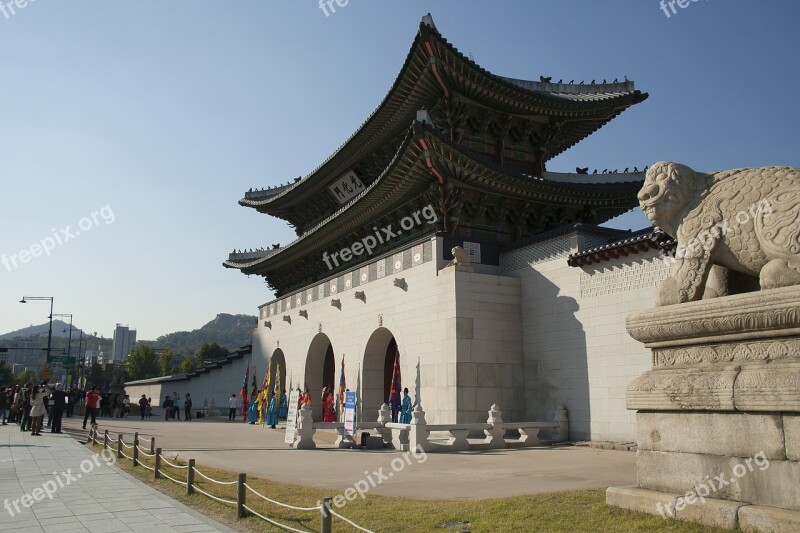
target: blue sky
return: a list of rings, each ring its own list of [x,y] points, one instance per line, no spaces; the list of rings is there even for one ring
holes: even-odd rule
[[[230,250],[290,242],[295,236],[287,224],[236,204],[246,190],[285,182],[312,170],[350,135],[383,98],[400,69],[424,14],[431,12],[441,34],[485,68],[499,75],[537,80],[542,75],[571,80],[630,78],[651,97],[549,164],[549,170],[571,171],[577,166],[620,169],[667,159],[705,170],[776,164],[800,166],[800,106],[797,98],[800,1],[699,0],[667,17],[656,0],[589,0],[480,2],[471,0],[403,1],[351,0],[326,16],[315,0],[35,1],[11,14],[0,13],[0,183],[2,187],[0,254],[17,257],[17,266],[0,264],[0,333],[46,320],[46,303],[18,305],[21,296],[55,296],[55,313],[73,313],[77,326],[109,336],[117,322],[138,328],[140,340],[200,326],[220,312],[255,314],[258,305],[273,299],[262,280],[220,266]],[[50,252],[21,263],[19,253],[50,242],[57,241]],[[640,213],[616,221],[616,226],[639,228],[646,224]]]

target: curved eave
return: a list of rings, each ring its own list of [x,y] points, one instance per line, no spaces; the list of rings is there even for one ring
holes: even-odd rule
[[[456,180],[458,185],[484,191],[491,194],[543,203],[551,202],[563,205],[592,205],[616,209],[627,209],[634,204],[642,182],[634,181],[603,183],[566,183],[531,177],[509,171],[477,156],[421,123],[414,123],[390,164],[378,178],[357,197],[291,243],[267,257],[248,261],[225,261],[222,266],[238,269],[247,274],[265,275],[270,271],[289,266],[295,261],[319,252],[331,243],[364,227],[422,194],[434,180],[425,164],[420,164],[421,160],[429,158],[451,167],[446,172],[464,177]]]
[[[563,85],[510,79],[494,75],[464,55],[444,38],[437,30],[422,23],[401,70],[388,93],[374,111],[350,137],[318,167],[298,182],[270,190],[267,197],[252,194],[240,200],[239,205],[254,208],[261,212],[282,218],[296,225],[300,221],[290,220],[284,210],[291,206],[301,203],[321,191],[326,184],[352,167],[359,159],[385,141],[385,135],[404,123],[408,124],[416,110],[432,104],[440,97],[440,93],[431,101],[409,99],[409,95],[416,92],[427,77],[433,78],[428,67],[431,51],[434,47],[434,61],[449,69],[460,71],[466,69],[465,75],[477,76],[480,80],[481,94],[464,93],[471,98],[485,101],[490,100],[494,108],[511,113],[528,114],[546,114],[565,120],[574,131],[569,140],[547,155],[547,159],[553,158],[576,144],[617,116],[627,108],[646,99],[648,95],[634,89],[633,82],[571,87],[575,94],[554,93],[547,90],[525,88],[524,84],[564,91]],[[601,88],[609,89],[606,94]],[[588,98],[579,98],[583,94]]]

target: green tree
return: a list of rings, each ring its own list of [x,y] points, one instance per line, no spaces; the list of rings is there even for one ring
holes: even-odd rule
[[[94,362],[91,366],[87,381],[87,388],[92,385],[96,385],[100,388],[104,388],[105,376],[103,367],[98,362]]]
[[[0,384],[6,384],[12,382],[12,371],[4,362],[0,362]]]
[[[171,375],[176,373],[178,369],[176,367],[174,363],[175,353],[170,349],[166,349],[159,354],[158,358],[160,373],[161,376],[166,376]]]
[[[137,380],[154,378],[159,376],[159,363],[155,351],[152,347],[141,344],[137,344],[136,348],[128,355],[127,362],[127,372],[130,380]]]
[[[199,367],[197,358],[193,355],[186,355],[181,361],[179,367],[181,373],[187,373],[191,372]]]
[[[20,373],[19,373],[14,376],[14,384],[24,385],[28,383],[36,383],[40,381],[36,372],[32,370],[26,370]]]
[[[227,348],[221,346],[216,342],[211,343],[203,343],[198,350],[196,359],[199,367],[208,362],[214,361],[228,356],[230,352]]]

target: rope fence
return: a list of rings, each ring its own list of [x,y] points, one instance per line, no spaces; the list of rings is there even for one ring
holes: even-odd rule
[[[260,493],[246,482],[246,474],[240,472],[235,481],[222,481],[214,479],[196,468],[194,459],[189,459],[188,465],[175,464],[166,459],[161,448],[155,448],[155,437],[150,438],[150,454],[139,443],[139,434],[135,432],[132,446],[124,442],[123,434],[118,434],[115,440],[117,457],[132,460],[134,467],[141,466],[153,473],[155,479],[164,478],[186,488],[187,495],[198,493],[220,503],[236,507],[238,517],[243,518],[250,514],[284,530],[299,533],[307,533],[308,530],[301,530],[279,522],[260,513],[246,504],[248,492],[273,505],[299,512],[320,512],[321,533],[332,533],[332,520],[334,516],[360,531],[367,533],[374,533],[332,510],[332,498],[324,497],[322,505],[306,507],[292,505],[272,499]],[[228,499],[212,494],[199,486],[195,481],[195,473],[204,480],[217,485],[227,487],[236,486],[236,500]],[[93,427],[86,442],[93,445],[101,444],[105,450],[111,447],[108,430],[104,431],[102,440],[98,438],[98,429]],[[164,468],[187,471],[185,481],[172,476]],[[154,461],[152,467],[142,461],[141,456]],[[133,449],[133,456],[127,455],[122,449]],[[177,454],[172,460],[177,460]]]

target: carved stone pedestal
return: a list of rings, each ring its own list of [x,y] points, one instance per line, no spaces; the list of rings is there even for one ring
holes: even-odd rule
[[[729,528],[739,527],[767,531],[800,531],[800,285],[657,308],[628,316],[628,333],[652,350],[653,368],[632,382],[627,389],[627,408],[637,410],[638,450],[637,455],[638,487],[610,488],[606,496],[609,505]]]

